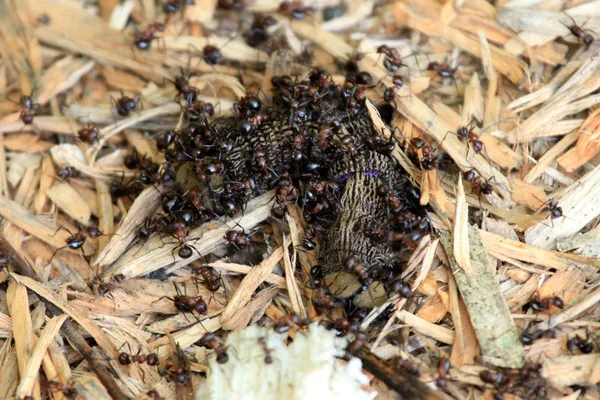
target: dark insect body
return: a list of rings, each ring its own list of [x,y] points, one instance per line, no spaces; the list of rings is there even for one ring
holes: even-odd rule
[[[152,41],[157,40],[156,33],[159,32],[164,32],[165,26],[161,23],[155,23],[149,24],[145,30],[137,32],[134,39],[134,44],[138,49],[143,50],[147,50],[150,48]]]
[[[573,17],[566,15],[572,20],[573,24],[569,25],[563,23],[576,38],[577,36],[578,43],[581,42],[583,43],[586,49],[594,42],[595,38],[589,33],[576,23]]]
[[[65,398],[70,399],[74,399],[78,397],[78,391],[74,388],[63,384],[57,381],[50,380],[47,384],[48,385],[48,389],[52,392],[61,392]]]
[[[212,349],[216,355],[216,359],[217,363],[222,364],[226,363],[229,359],[226,349],[221,342],[214,333],[208,332],[200,339],[199,344],[208,348]]]
[[[88,124],[87,126],[84,126],[78,130],[78,136],[81,141],[90,144],[97,142],[101,136],[100,129],[96,126],[92,124]]]
[[[122,97],[118,98],[115,102],[115,106],[114,108],[120,116],[126,117],[130,115],[129,114],[137,109],[137,107],[141,102],[140,98],[136,96],[132,97],[126,96],[122,93]]]
[[[19,117],[25,125],[32,125],[33,121],[38,104],[33,102],[33,93],[28,96],[26,95],[22,95],[19,101],[20,108],[20,112]]]
[[[97,238],[103,235],[101,231],[98,228],[91,226],[80,230],[74,234],[70,232],[66,227],[60,226],[56,232],[62,229],[64,229],[72,235],[65,239],[66,245],[62,247],[56,249],[51,258],[54,258],[55,254],[59,251],[65,248],[76,249],[81,249],[83,246],[87,238]]]
[[[57,171],[57,176],[63,181],[69,182],[70,178],[75,178],[80,176],[79,170],[71,166],[66,166]]]
[[[207,303],[203,300],[202,296],[188,296],[182,293],[177,285],[174,282],[174,286],[176,291],[176,295],[172,297],[167,296],[163,296],[154,302],[159,301],[164,298],[172,301],[177,311],[182,312],[194,312],[198,314],[205,315],[208,311],[208,307]]]

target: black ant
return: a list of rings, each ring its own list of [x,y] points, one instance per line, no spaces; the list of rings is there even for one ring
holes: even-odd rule
[[[273,358],[271,354],[272,350],[268,348],[268,338],[266,337],[260,337],[258,340],[259,345],[261,346],[265,354],[264,360],[265,364],[272,364],[273,362]]]
[[[199,314],[204,315],[208,313],[208,307],[207,303],[203,300],[202,296],[188,296],[182,293],[177,285],[173,283],[176,291],[176,295],[174,297],[164,296],[161,297],[152,303],[158,302],[164,298],[172,301],[176,309],[181,312],[188,312],[192,313],[195,312]]]
[[[115,107],[114,107],[119,115],[126,117],[130,115],[129,114],[137,109],[138,104],[141,104],[141,100],[138,96],[130,97],[123,94],[122,91],[122,97],[118,98],[115,102]]]
[[[84,126],[77,131],[78,136],[81,141],[89,144],[93,144],[94,142],[98,142],[101,135],[99,128],[93,124],[89,124],[86,126]]]
[[[243,117],[254,114],[258,113],[262,107],[262,102],[257,95],[252,95],[252,94],[241,98],[238,102],[233,104],[233,108],[234,112],[239,113]]]
[[[552,305],[558,308],[563,309],[565,305],[563,300],[560,297],[556,296],[547,297],[543,299],[536,295],[531,301],[531,308],[536,311],[540,312],[542,311],[549,310]]]
[[[282,14],[293,19],[301,20],[307,15],[311,13],[312,9],[304,5],[302,1],[285,1],[280,4],[278,11]]]
[[[20,113],[19,117],[25,125],[32,125],[33,121],[36,111],[39,105],[33,102],[33,91],[29,96],[25,95],[22,95],[19,101],[19,105],[21,106]]]
[[[200,340],[199,345],[207,347],[213,350],[217,354],[216,359],[217,363],[222,364],[227,363],[229,357],[226,350],[217,338],[215,334],[211,332],[207,332]]]
[[[548,200],[541,205],[538,209],[542,212],[550,211],[550,217],[552,225],[553,227],[554,225],[554,220],[559,218],[564,217],[563,211],[561,207],[558,206],[558,202],[556,202],[553,198],[549,198]]]
[[[592,353],[594,349],[594,345],[592,341],[590,341],[589,335],[585,339],[576,333],[575,337],[571,338],[567,340],[567,349],[572,355],[577,347],[583,354],[588,354]]]
[[[572,26],[561,22],[564,25],[568,28],[571,33],[578,39],[578,44],[581,40],[585,46],[586,51],[594,41],[594,37],[577,24],[573,17],[565,13],[573,22]]]
[[[268,41],[271,37],[267,30],[268,28],[277,24],[277,20],[272,16],[265,16],[259,13],[255,13],[252,21],[251,26],[249,31],[243,34],[245,42],[250,46],[256,48]]]
[[[208,65],[213,66],[221,63],[225,59],[219,48],[210,44],[206,44],[203,48],[200,54],[200,58],[202,58]]]
[[[91,226],[80,230],[74,234],[69,231],[66,227],[62,226],[57,229],[57,230],[53,236],[62,229],[66,230],[72,236],[65,238],[66,245],[55,250],[51,258],[54,258],[55,254],[59,251],[66,248],[75,249],[80,249],[84,246],[85,241],[88,237],[93,238],[97,238],[103,235],[101,231],[98,228]]]
[[[74,388],[63,384],[57,381],[51,380],[49,381],[48,382],[48,389],[53,392],[62,392],[63,396],[68,399],[76,399],[78,396],[78,391]]]
[[[527,329],[521,333],[521,343],[524,345],[531,345],[537,340],[544,338],[556,338],[556,333],[555,329],[551,329],[543,330],[538,329],[534,330]]]
[[[70,182],[70,178],[76,178],[80,176],[80,172],[75,167],[71,166],[66,166],[57,171],[57,175],[60,179],[62,181]]]
[[[163,32],[165,28],[164,24],[156,22],[148,25],[145,31],[138,31],[135,36],[134,45],[141,50],[148,50],[153,40],[159,39],[155,36],[157,32]]]

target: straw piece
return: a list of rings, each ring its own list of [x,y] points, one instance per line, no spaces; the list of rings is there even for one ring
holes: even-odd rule
[[[283,256],[284,252],[283,248],[278,248],[265,260],[255,268],[245,277],[226,307],[221,316],[221,323],[225,329],[232,329],[227,327],[230,326],[235,315],[239,309],[249,302],[254,292],[258,287],[272,271],[274,266],[280,261]],[[284,247],[289,245],[289,241],[284,243]]]
[[[117,352],[101,329],[84,314],[71,305],[58,298],[55,294],[44,285],[28,277],[11,273],[11,277],[26,286],[33,291],[59,308],[71,317],[87,331],[98,343],[101,348],[111,357],[115,358],[118,356]]]
[[[471,247],[470,254],[472,269],[472,273],[467,273],[458,267],[452,251],[452,240],[447,232],[440,232],[440,240],[444,248],[458,287],[463,298],[471,321],[484,355],[504,359],[511,367],[519,367],[523,364],[525,355],[523,347],[519,339],[519,333],[510,315],[510,311],[494,275],[494,270],[490,262],[477,228],[470,226],[468,239]]]
[[[159,191],[152,187],[147,187],[135,200],[129,211],[120,223],[114,235],[111,237],[109,242],[93,261],[91,266],[104,266],[112,264],[115,261],[123,254],[132,241],[136,239],[136,231],[152,213],[160,203],[161,196]]]
[[[555,199],[563,211],[564,217],[560,218],[556,218],[551,222],[550,217],[545,220],[528,229],[525,233],[525,239],[528,244],[543,249],[548,249],[552,247],[557,239],[575,234],[585,227],[588,223],[600,215],[600,166],[595,168],[563,191],[559,198]]]
[[[473,273],[470,254],[468,215],[468,207],[465,198],[464,188],[462,184],[462,176],[459,175],[457,199],[456,200],[456,209],[455,220],[452,243],[453,241],[453,254],[457,263],[466,274],[469,275]]]
[[[446,344],[452,345],[454,340],[454,333],[449,329],[426,321],[404,310],[399,310],[395,314],[398,320],[413,328],[423,334],[431,337],[434,339]]]
[[[559,386],[568,386],[576,384],[588,384],[592,385],[597,384],[598,363],[600,362],[600,355],[596,354],[581,354],[583,355],[557,357],[544,361],[543,376],[553,384]]]
[[[596,156],[600,151],[600,107],[594,111],[590,113],[582,125],[579,130],[579,134],[576,146],[568,151],[557,160],[560,166],[564,168],[568,172],[572,172],[582,166]]]
[[[47,190],[47,194],[51,201],[73,219],[77,221],[83,226],[87,226],[89,223],[91,215],[91,210],[89,205],[85,201],[68,183],[62,182],[57,182]]]
[[[63,315],[54,317],[50,320],[42,331],[36,346],[32,353],[30,358],[23,372],[15,396],[22,397],[29,395],[32,391],[37,379],[39,369],[43,358],[51,342],[55,337],[68,316],[64,314]]]

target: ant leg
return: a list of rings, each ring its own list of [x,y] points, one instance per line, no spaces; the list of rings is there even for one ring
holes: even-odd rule
[[[152,302],[151,304],[153,304],[160,301],[161,300],[165,298],[173,302],[174,302],[174,299],[170,297],[165,295],[166,296],[163,296],[158,299],[157,300]]]
[[[52,261],[52,260],[55,256],[57,252],[68,247],[68,245],[61,247],[56,249],[52,255],[50,261]]]
[[[69,229],[64,226],[61,225],[55,232],[54,234],[49,237],[53,237],[61,230],[66,230],[70,235],[74,236],[74,235]]]

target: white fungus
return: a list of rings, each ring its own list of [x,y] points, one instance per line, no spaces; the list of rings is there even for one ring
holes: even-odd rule
[[[292,343],[287,347],[283,342],[287,335],[275,333],[272,329],[251,326],[241,331],[230,333],[225,344],[229,358],[228,363],[218,364],[214,355],[209,356],[209,370],[206,377],[196,389],[195,400],[232,400],[266,400],[270,399],[303,400],[313,399],[368,400],[373,399],[377,393],[365,391],[362,385],[369,385],[369,380],[362,372],[362,362],[354,357],[347,363],[336,358],[344,354],[345,339],[336,337],[334,333],[313,322],[306,333],[299,332]],[[266,352],[259,341],[261,337],[266,337],[267,346],[273,363],[265,363]]]

